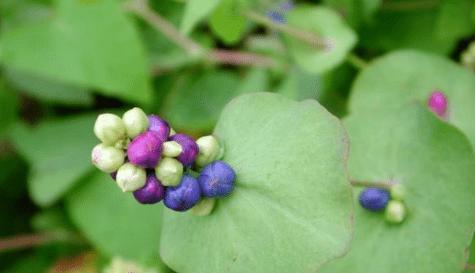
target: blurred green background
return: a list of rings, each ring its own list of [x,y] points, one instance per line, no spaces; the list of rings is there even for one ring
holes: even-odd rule
[[[157,257],[161,209],[157,207],[141,207],[115,189],[106,176],[96,172],[90,163],[90,151],[97,141],[91,130],[97,113],[108,111],[120,112],[133,106],[140,106],[150,113],[156,113],[167,119],[177,131],[183,131],[197,137],[211,132],[225,104],[238,95],[250,92],[275,92],[296,100],[312,98],[317,100],[336,116],[343,117],[348,113],[347,104],[352,84],[358,72],[374,59],[395,50],[409,48],[439,55],[458,63],[473,71],[475,60],[475,45],[470,51],[470,43],[475,40],[475,0],[341,0],[306,1],[242,0],[145,0],[0,0],[0,272],[103,272],[104,268],[144,267],[156,272],[169,272]]]

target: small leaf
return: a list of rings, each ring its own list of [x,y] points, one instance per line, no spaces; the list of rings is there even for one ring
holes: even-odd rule
[[[159,259],[158,250],[163,205],[148,206],[139,204],[132,195],[121,192],[114,180],[107,174],[95,172],[92,175],[82,180],[78,188],[73,191],[66,199],[67,207],[73,221],[94,246],[103,253],[112,257],[117,255],[129,259],[145,260],[151,258]]]
[[[214,11],[211,16],[210,21],[210,26],[212,31],[216,35],[225,43],[230,45],[237,43],[241,39],[245,32],[246,26],[246,20],[243,16],[239,14],[241,6],[240,5],[239,0],[222,0],[218,7]]]
[[[183,16],[183,21],[182,19],[180,30],[182,33],[189,34],[199,22],[205,19],[219,4],[222,0],[188,0],[186,4],[185,12]]]
[[[299,273],[314,272],[327,261],[346,253],[351,237],[352,199],[350,186],[345,176],[345,162],[347,147],[345,132],[338,120],[312,99],[299,103],[271,93],[254,93],[238,97],[225,107],[214,132],[224,144],[225,152],[224,160],[232,166],[237,174],[236,188],[229,197],[219,199],[211,215],[204,217],[194,216],[190,213],[178,213],[165,210],[160,250],[161,255],[166,264],[176,271],[183,273],[227,273],[257,272],[261,273],[292,272]]]
[[[151,96],[148,67],[144,49],[140,41],[139,36],[129,18],[124,15],[119,1],[111,0],[89,1],[65,0],[56,2],[55,13],[43,21],[9,30],[2,34],[2,44],[1,59],[3,65],[29,73],[89,88],[96,88],[105,95],[115,96],[138,103],[146,104]]]
[[[425,104],[433,90],[439,90],[445,93],[448,98],[448,122],[461,129],[468,137],[475,148],[475,124],[472,119],[475,115],[475,109],[474,105],[475,99],[475,77],[473,73],[441,57],[421,52],[405,50],[389,54],[375,61],[360,74],[353,85],[350,107],[350,112],[354,113],[364,110],[373,110],[397,107],[416,101]]]
[[[475,224],[475,158],[468,140],[459,130],[443,122],[418,103],[411,103],[403,107],[377,111],[367,111],[354,114],[346,121],[351,143],[349,163],[350,176],[353,180],[376,182],[391,180],[403,184],[407,190],[404,202],[408,211],[408,217],[399,225],[389,224],[384,219],[384,214],[371,212],[364,209],[356,202],[355,233],[350,252],[344,258],[333,261],[320,272],[325,273],[379,273],[383,272],[400,273],[432,273],[436,272],[457,273],[462,270],[466,259],[466,249],[471,242]]]
[[[49,206],[55,202],[76,183],[79,178],[91,170],[92,166],[90,156],[91,150],[94,144],[98,142],[92,133],[92,129],[96,115],[85,115],[57,120],[52,120],[44,122],[32,129],[20,124],[15,127],[10,134],[11,139],[18,150],[27,160],[31,164],[31,168],[29,180],[29,190],[31,197],[36,204],[43,206]]]
[[[357,39],[356,35],[335,12],[328,8],[306,5],[296,7],[289,12],[287,19],[289,25],[298,29],[311,33],[323,41],[327,44],[326,48],[318,48],[314,45],[308,44],[289,35],[283,35],[288,42],[290,51],[299,66],[311,73],[319,73],[327,71],[335,67],[345,60],[347,53],[353,48],[356,43]]]

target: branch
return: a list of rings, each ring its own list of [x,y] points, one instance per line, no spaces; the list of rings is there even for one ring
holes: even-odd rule
[[[28,234],[22,234],[0,239],[0,253],[5,251],[23,249],[30,248],[46,244],[53,242],[67,242],[83,244],[86,241],[78,236],[72,234],[61,232],[56,233],[50,233]]]
[[[380,188],[388,190],[390,190],[393,184],[388,182],[378,182],[360,181],[350,180],[351,185],[355,186],[356,187],[373,187]]]
[[[355,54],[351,53],[347,55],[347,62],[359,70],[363,69],[368,66],[368,65],[367,61],[364,60]]]
[[[242,66],[247,65],[269,67],[275,67],[276,65],[272,58],[249,52],[226,50],[222,50],[216,49],[208,51],[191,39],[179,32],[179,30],[172,24],[155,11],[149,7],[147,0],[132,0],[125,5],[126,10],[130,11],[151,25],[156,30],[180,47],[184,49],[187,53],[193,57],[201,57],[209,61],[224,64]],[[161,68],[155,68],[154,71],[159,71]]]

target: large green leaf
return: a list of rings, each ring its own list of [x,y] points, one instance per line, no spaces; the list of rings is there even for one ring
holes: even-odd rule
[[[17,118],[18,104],[18,100],[17,96],[13,91],[8,88],[2,79],[0,79],[0,100],[1,104],[0,109],[0,139],[7,130],[14,122]]]
[[[31,197],[34,202],[42,206],[49,206],[60,198],[79,178],[87,173],[91,168],[90,152],[95,143],[98,142],[92,133],[92,129],[96,115],[85,115],[57,120],[52,120],[41,123],[34,128],[30,128],[20,124],[13,129],[10,135],[15,146],[18,150],[29,162],[31,166],[29,181],[29,189]]]
[[[235,44],[241,39],[245,32],[246,28],[246,19],[240,14],[241,10],[241,4],[239,0],[222,0],[218,6],[211,15],[209,22],[211,29],[215,35],[222,40],[225,44]]]
[[[206,273],[257,272],[261,273],[314,272],[326,262],[345,253],[349,245],[352,229],[352,195],[346,177],[345,162],[347,154],[347,142],[345,132],[337,119],[330,114],[313,99],[298,103],[273,93],[254,93],[238,97],[225,107],[214,133],[222,140],[225,150],[224,160],[234,168],[237,174],[237,184],[234,192],[229,197],[218,200],[217,206],[210,216],[198,217],[188,213],[178,213],[167,210],[164,214],[160,253],[163,259],[171,268],[180,273]]]
[[[111,0],[85,1],[69,0],[57,0],[55,14],[41,22],[19,27],[3,33],[2,42],[1,60],[4,65],[20,70],[27,73],[36,74],[58,80],[97,89],[105,95],[115,96],[139,103],[146,103],[150,97],[150,88],[148,68],[144,50],[131,21],[123,13],[119,1]]]
[[[396,108],[413,101],[426,102],[431,92],[435,90],[441,90],[448,96],[449,106],[449,122],[461,129],[469,138],[475,146],[475,124],[472,119],[475,115],[475,78],[474,74],[441,57],[414,51],[399,51],[383,57],[374,62],[359,75],[353,87],[350,105],[350,112],[357,112],[361,110],[373,110],[392,107]]]
[[[162,205],[147,206],[139,204],[130,193],[123,193],[107,173],[94,172],[91,176],[81,181],[80,185],[67,196],[67,208],[74,222],[88,239],[103,253],[110,256],[121,256],[129,259],[146,260],[152,257],[159,258],[158,251],[162,214]]]
[[[393,225],[386,222],[383,214],[367,211],[357,204],[355,219],[355,233],[351,250],[344,258],[334,261],[322,270],[323,273],[379,273],[383,272],[400,273],[432,273],[436,272],[457,273],[462,270],[466,259],[466,249],[470,243],[475,226],[475,158],[467,138],[458,130],[440,120],[418,103],[411,103],[402,108],[383,110],[378,112],[368,111],[352,115],[346,122],[351,143],[349,166],[350,178],[360,181],[396,181],[407,187],[407,196],[405,200],[409,213],[407,219],[401,225]]]
[[[289,35],[285,35],[289,45],[290,52],[295,59],[298,65],[309,72],[314,73],[320,73],[331,69],[343,62],[347,54],[353,47],[356,43],[357,38],[355,33],[345,23],[339,15],[329,8],[307,5],[297,6],[297,7],[290,11],[287,17],[288,24],[301,30],[306,31],[314,35],[327,42],[327,48],[318,47],[306,43]]]
[[[374,14],[380,7],[382,0],[324,0],[323,2],[343,14],[351,26],[356,27],[362,24],[369,22]]]
[[[188,0],[186,4],[185,12],[183,16],[183,21],[182,19],[180,30],[186,34],[190,33],[193,29],[200,21],[205,19],[219,4],[222,0]]]

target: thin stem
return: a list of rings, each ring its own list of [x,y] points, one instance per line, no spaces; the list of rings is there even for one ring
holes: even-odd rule
[[[431,9],[437,6],[440,2],[441,1],[435,0],[419,0],[415,1],[406,1],[402,2],[396,1],[383,1],[381,8],[384,10],[395,11],[407,11],[416,10],[427,9]]]
[[[276,65],[274,60],[265,56],[249,52],[216,49],[207,51],[207,50],[193,40],[184,35],[172,24],[155,11],[149,7],[147,0],[134,0],[128,2],[125,8],[130,11],[148,23],[155,29],[177,45],[185,50],[189,54],[194,57],[201,57],[209,61],[224,64],[240,66],[248,65],[253,66],[273,67]],[[153,68],[154,73],[161,72],[161,68]]]
[[[391,189],[392,183],[386,182],[378,182],[360,181],[350,180],[350,182],[353,186],[358,187],[371,187],[382,188],[387,190]]]
[[[318,36],[312,33],[298,29],[288,25],[276,23],[267,17],[253,11],[248,10],[243,13],[244,16],[253,21],[274,30],[280,31],[309,44],[312,46],[323,49],[328,49],[332,47],[331,41]]]
[[[25,234],[15,235],[11,237],[3,238],[0,239],[0,253],[5,251],[22,249],[29,248],[46,244],[53,242],[63,242],[80,243],[84,243],[84,240],[78,236],[67,233],[60,232],[62,233],[51,233],[29,234]]]
[[[355,54],[354,53],[350,53],[347,57],[347,62],[351,64],[353,66],[359,70],[365,69],[364,68],[368,65],[367,61],[364,60]]]

